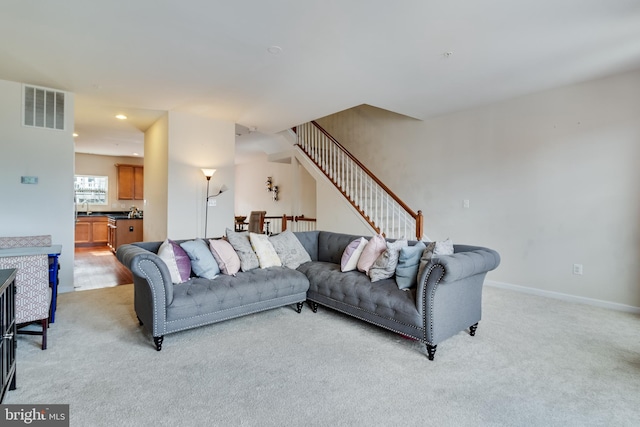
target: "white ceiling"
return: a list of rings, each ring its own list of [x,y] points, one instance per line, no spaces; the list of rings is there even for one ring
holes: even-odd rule
[[[127,156],[142,151],[142,132],[166,110],[188,111],[230,121],[254,129],[251,145],[292,126],[361,104],[368,104],[420,119],[640,67],[640,1],[634,0],[239,0],[229,1],[201,0],[164,1],[152,0],[114,0],[107,2],[79,0],[3,2],[0,18],[0,78],[75,92],[76,96],[76,151]],[[281,46],[282,52],[274,55],[267,51],[270,46]],[[130,117],[124,123],[113,118],[119,112]]]

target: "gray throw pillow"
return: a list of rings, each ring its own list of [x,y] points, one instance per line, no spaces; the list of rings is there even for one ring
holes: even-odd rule
[[[393,277],[397,266],[400,252],[403,247],[408,245],[407,240],[402,239],[391,243],[387,242],[387,248],[375,261],[367,273],[371,279],[371,282],[375,282],[381,280]]]
[[[227,239],[236,252],[240,260],[240,269],[244,272],[254,269],[259,268],[259,260],[251,245],[251,244],[248,232],[241,232],[239,233],[227,228],[226,233]]]
[[[422,276],[424,270],[430,263],[433,255],[433,251],[435,248],[436,242],[431,242],[427,244],[427,245],[421,256],[420,263],[417,275],[417,279]]]
[[[286,230],[281,233],[276,235],[270,236],[269,239],[282,263],[283,266],[293,269],[297,269],[302,264],[311,261],[311,258],[297,237],[290,230]]]
[[[417,286],[417,276],[421,258],[426,246],[424,242],[419,242],[412,246],[406,246],[401,249],[398,262],[396,269],[396,282],[399,289],[406,289]]]
[[[421,276],[425,268],[430,264],[432,259],[434,256],[453,255],[455,251],[454,249],[453,242],[449,239],[444,241],[430,242],[424,251],[420,260],[420,264],[418,272],[417,277]]]
[[[188,241],[181,243],[180,246],[187,254],[191,262],[191,268],[196,276],[209,279],[213,279],[220,274],[220,269],[211,252],[207,243],[201,239],[195,239],[197,240]]]

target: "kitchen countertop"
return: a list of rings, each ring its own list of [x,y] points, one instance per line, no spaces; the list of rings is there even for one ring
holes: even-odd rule
[[[108,217],[114,219],[126,219],[137,220],[141,220],[144,218],[138,217],[129,218],[128,214],[109,214]]]
[[[133,218],[129,218],[128,212],[116,211],[118,212],[93,212],[89,214],[85,212],[78,212],[77,215],[79,217],[90,217],[105,216],[109,218],[118,219],[144,219],[141,217]]]

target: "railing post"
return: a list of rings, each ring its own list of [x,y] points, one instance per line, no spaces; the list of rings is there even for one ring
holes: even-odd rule
[[[285,214],[283,214],[282,219],[281,231],[283,232],[286,231],[287,227],[287,215]]]
[[[422,239],[423,233],[423,215],[421,210],[417,210],[416,223],[416,237],[419,242]]]

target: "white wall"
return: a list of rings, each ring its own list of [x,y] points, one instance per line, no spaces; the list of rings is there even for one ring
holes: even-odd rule
[[[99,155],[80,153],[75,153],[75,175],[87,175],[108,176],[108,199],[106,205],[89,205],[89,209],[94,212],[117,211],[129,211],[132,205],[141,210],[145,208],[142,200],[119,200],[117,196],[117,169],[115,164],[129,164],[140,165],[144,164],[144,159],[137,157],[127,157]],[[85,209],[85,206],[78,206],[79,209]]]
[[[144,136],[144,151],[145,155],[144,162],[144,216],[143,241],[159,241],[167,238],[168,198],[167,188],[168,184],[168,150],[169,138],[168,128],[169,120],[167,113],[146,130]]]
[[[207,181],[200,168],[212,168],[217,170],[211,179],[209,193],[216,194],[223,184],[229,190],[214,199],[217,205],[208,207],[208,222],[207,237],[223,236],[227,227],[233,228],[234,218],[235,175],[234,170],[235,136],[235,123],[213,119],[182,112],[169,112],[168,137],[167,237],[178,239],[204,237],[205,219],[205,204]]]
[[[434,239],[452,238],[454,242],[483,245],[499,250],[503,263],[487,277],[494,281],[618,304],[622,307],[640,307],[640,194],[637,190],[640,174],[640,72],[633,72],[535,94],[425,121],[418,121],[371,107],[362,106],[319,120],[321,124],[414,209],[422,209],[425,216],[425,233]],[[584,276],[571,274],[574,262],[584,265]],[[462,208],[465,199],[470,201],[470,209]]]
[[[209,206],[207,237],[222,236],[227,227],[232,228],[234,223],[234,161],[235,123],[223,121],[181,112],[170,111],[145,132],[145,209],[144,241],[164,240],[168,237],[174,239],[185,239],[197,237],[204,237],[206,188],[207,182],[200,168],[213,168],[217,170],[210,182],[210,194],[216,194],[223,184],[228,189],[215,199],[217,206]]]
[[[22,114],[22,84],[8,81],[0,80],[0,194],[2,202],[2,221],[0,221],[0,236],[13,236],[51,234],[54,244],[61,244],[62,248],[59,292],[73,291],[74,227],[74,204],[73,197],[74,155],[73,128],[74,96],[70,93],[66,93],[65,120],[65,131],[30,128],[21,126]],[[38,176],[38,185],[29,185],[20,183],[21,176]]]
[[[244,215],[248,216],[251,211],[259,210],[266,210],[267,216],[302,215],[312,218],[316,216],[316,193],[315,182],[308,172],[296,162],[288,163],[270,162],[265,154],[261,158],[237,165],[235,170],[236,184],[235,211],[236,215]],[[266,179],[271,175],[273,183],[279,188],[278,201],[273,201],[271,193],[266,191]]]

